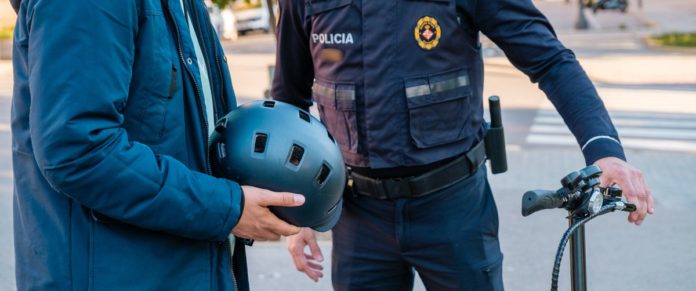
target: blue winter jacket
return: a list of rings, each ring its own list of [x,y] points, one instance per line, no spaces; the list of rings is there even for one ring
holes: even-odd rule
[[[248,289],[243,248],[237,244],[233,263],[226,238],[241,215],[242,193],[238,183],[210,176],[207,155],[207,129],[195,52],[179,0],[72,0],[68,1],[10,0],[18,13],[14,49],[14,84],[12,115],[14,186],[14,225],[17,286],[19,290],[213,290]],[[216,116],[221,116],[236,105],[224,54],[211,26],[202,0],[186,0],[206,58],[214,96]]]

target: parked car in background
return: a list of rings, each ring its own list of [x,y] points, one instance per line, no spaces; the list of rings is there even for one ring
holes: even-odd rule
[[[206,0],[205,3],[207,7],[211,23],[217,35],[220,37],[221,33],[223,30],[223,20],[220,9],[210,0]]]
[[[252,3],[253,4],[235,5],[233,8],[234,15],[236,19],[236,28],[240,36],[252,31],[259,30],[265,32],[270,32],[268,8],[266,6],[266,1],[260,0]]]
[[[224,9],[221,12],[223,27],[221,35],[223,40],[236,40],[238,37],[238,32],[236,26],[236,17],[232,10],[229,6]]]

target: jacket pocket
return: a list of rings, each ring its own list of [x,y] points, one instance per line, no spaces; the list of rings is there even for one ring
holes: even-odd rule
[[[99,212],[92,209],[90,209],[90,215],[93,221],[104,224],[110,224],[118,222],[118,221],[107,216]]]
[[[141,23],[136,40],[136,50],[127,104],[124,111],[125,118],[124,125],[131,140],[151,145],[156,145],[160,143],[167,130],[166,122],[167,113],[172,105],[180,104],[172,99],[181,99],[181,71],[177,65],[174,54],[176,50],[174,43],[171,39],[163,36],[170,32],[162,13],[154,10],[147,12]]]
[[[123,223],[106,224],[93,222],[91,226],[90,275],[90,290],[100,291],[106,290],[214,290],[212,281],[223,280],[228,280],[212,272],[218,268],[213,259],[221,258],[220,255],[213,257],[213,242],[192,240],[158,231],[150,230]]]
[[[166,127],[166,115],[170,104],[177,91],[179,80],[178,71],[174,65],[169,62],[161,68],[153,70],[151,74],[156,75],[157,81],[145,79],[139,81],[133,80],[134,84],[130,91],[127,105],[124,112],[125,116],[124,125],[128,133],[130,139],[136,141],[151,145],[158,144],[161,140],[165,133]]]
[[[317,104],[318,109],[322,121],[340,146],[341,150],[354,153],[358,153],[358,132],[355,99],[355,85],[350,83],[337,83],[315,80],[312,90],[313,99]]]
[[[405,93],[409,115],[410,135],[415,145],[419,148],[427,148],[460,141],[470,134],[467,130],[467,126],[470,116],[469,100],[472,94],[469,82],[468,70],[462,69],[456,71],[424,77],[405,79]]]
[[[346,6],[350,5],[352,2],[352,0],[312,0],[314,1],[309,1],[309,5],[307,13],[310,16],[322,13],[327,11]]]

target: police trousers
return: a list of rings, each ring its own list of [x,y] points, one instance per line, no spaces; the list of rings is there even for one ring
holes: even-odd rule
[[[427,290],[503,290],[502,273],[502,257],[498,237],[498,212],[486,176],[486,170],[484,165],[471,176],[447,188],[421,198],[404,198],[393,200],[381,200],[369,197],[345,195],[342,217],[332,231],[333,238],[332,261],[332,283],[335,290],[413,290],[414,271],[418,272]]]

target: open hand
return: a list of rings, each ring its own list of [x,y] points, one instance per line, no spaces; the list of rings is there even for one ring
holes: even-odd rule
[[[311,279],[316,282],[323,277],[321,262],[324,260],[320,249],[317,243],[316,237],[313,230],[308,228],[303,228],[298,234],[288,237],[288,249],[298,271],[303,272]],[[308,245],[310,250],[309,254],[305,253],[304,249]]]

